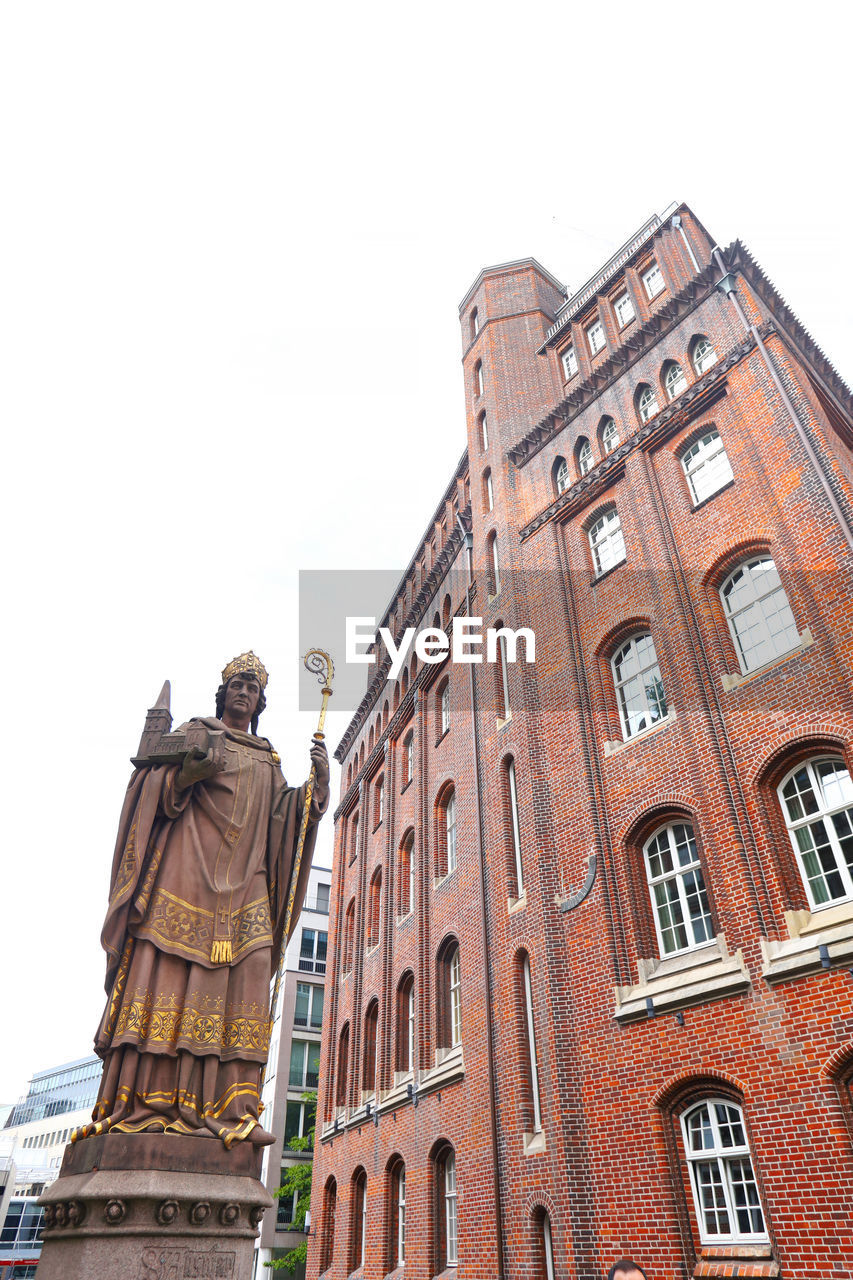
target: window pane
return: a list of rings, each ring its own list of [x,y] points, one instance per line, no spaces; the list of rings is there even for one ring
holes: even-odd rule
[[[721,594],[744,672],[748,672],[795,648],[800,643],[796,626],[787,596],[772,559],[760,557],[738,568],[724,583]]]

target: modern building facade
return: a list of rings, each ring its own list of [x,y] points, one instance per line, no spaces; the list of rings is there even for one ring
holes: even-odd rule
[[[0,1135],[0,1156],[4,1189],[0,1210],[0,1280],[21,1280],[34,1275],[41,1249],[43,1210],[37,1203],[39,1196],[58,1176],[65,1148],[74,1129],[90,1121],[100,1082],[102,1062],[94,1055],[33,1074],[26,1096],[13,1106]]]
[[[740,1274],[803,1280],[853,1276],[853,823],[850,581],[853,558],[853,401],[847,388],[740,241],[721,251],[691,210],[682,204],[647,222],[584,286],[570,294],[532,258],[483,270],[460,304],[468,445],[382,620],[393,632],[436,625],[455,635],[482,626],[533,632],[536,662],[522,660],[533,639],[498,638],[489,663],[411,660],[395,683],[380,664],[336,754],[341,763],[308,1277],[383,1276],[597,1279],[619,1255],[634,1256],[656,1280]]]
[[[321,1032],[323,1023],[331,870],[317,861],[312,865],[305,902],[286,951],[283,976],[275,1011],[269,1060],[262,1097],[265,1106],[264,1123],[277,1137],[276,1143],[265,1149],[262,1179],[271,1193],[283,1184],[287,1166],[312,1159],[312,1150],[297,1151],[289,1147],[290,1139],[308,1136],[315,1108],[304,1097],[318,1088]],[[261,1278],[271,1274],[263,1264],[288,1252],[305,1240],[307,1232],[294,1229],[295,1197],[281,1197],[263,1219],[255,1253],[255,1277]],[[298,1268],[294,1280],[301,1280],[305,1268]]]

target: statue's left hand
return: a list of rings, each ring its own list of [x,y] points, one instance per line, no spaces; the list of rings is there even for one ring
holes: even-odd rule
[[[317,782],[324,786],[328,784],[330,775],[329,763],[327,750],[324,743],[314,741],[311,747],[310,754]]]

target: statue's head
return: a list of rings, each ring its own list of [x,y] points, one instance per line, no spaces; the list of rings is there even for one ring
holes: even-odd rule
[[[234,701],[237,705],[235,709],[250,716],[252,733],[257,735],[258,719],[266,706],[265,689],[268,679],[268,674],[260,659],[250,650],[232,660],[222,672],[222,683],[216,692],[216,717],[221,720],[228,701]],[[249,701],[245,704],[240,701],[245,698]]]

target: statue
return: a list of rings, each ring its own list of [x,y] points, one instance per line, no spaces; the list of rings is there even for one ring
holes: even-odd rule
[[[193,719],[173,734],[153,738],[176,747],[145,753],[145,734],[124,804],[113,863],[109,905],[101,941],[107,953],[106,1008],[94,1045],[105,1066],[92,1124],[76,1131],[72,1141],[108,1131],[131,1133],[153,1130],[220,1138],[227,1149],[241,1140],[260,1146],[275,1140],[259,1123],[260,1077],[269,1050],[271,977],[303,902],[318,821],[329,804],[329,765],[320,733],[311,747],[313,790],[306,824],[302,822],[307,785],[288,788],[270,742],[257,734],[258,718],[265,706],[266,670],[251,650],[227,664],[216,698],[216,718]],[[290,884],[301,825],[305,846],[295,885]]]

